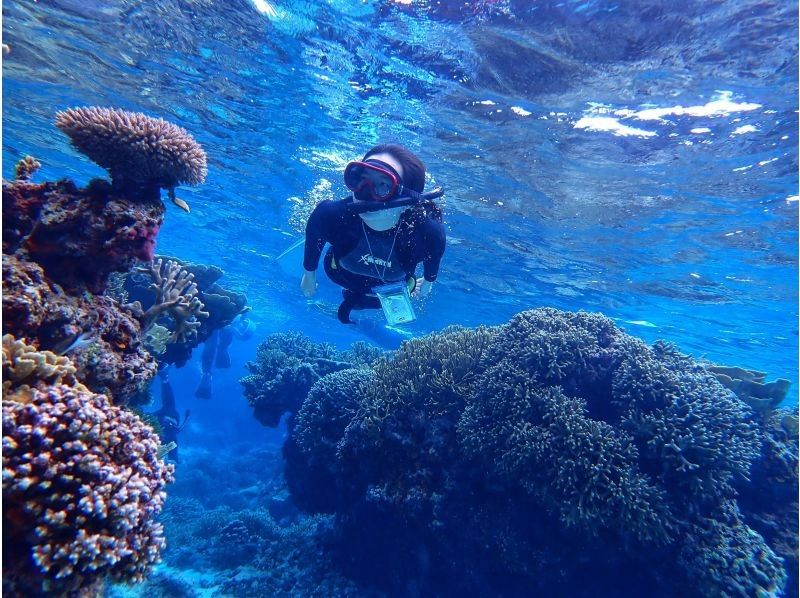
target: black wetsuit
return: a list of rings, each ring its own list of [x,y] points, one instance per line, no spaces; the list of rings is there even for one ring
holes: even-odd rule
[[[161,388],[162,406],[155,414],[162,428],[161,439],[162,444],[166,445],[174,441],[177,445],[178,434],[180,430],[180,417],[176,407],[174,392],[169,381],[162,379]],[[177,462],[179,461],[177,446],[167,454]]]
[[[332,281],[345,288],[344,296],[345,302],[340,309],[340,320],[348,322],[349,309],[379,308],[380,304],[374,297],[366,298],[375,287],[390,282],[414,279],[417,265],[422,262],[425,281],[433,282],[437,277],[440,261],[445,249],[446,237],[443,224],[436,218],[428,216],[422,205],[403,212],[396,226],[386,231],[374,231],[363,222],[348,200],[322,202],[316,206],[307,223],[304,259],[304,268],[308,271],[316,270],[325,243],[332,245],[324,259],[325,272]]]

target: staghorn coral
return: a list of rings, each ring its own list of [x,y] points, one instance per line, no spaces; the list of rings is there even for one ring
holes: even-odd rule
[[[40,265],[17,257],[4,255],[3,264],[3,332],[26,340],[40,351],[66,349],[85,333],[91,333],[93,343],[70,351],[70,359],[77,370],[76,377],[92,391],[107,394],[117,403],[125,403],[140,393],[156,373],[157,364],[140,342],[141,330],[138,320],[110,297],[68,294],[59,286],[49,281]]]
[[[30,384],[38,386],[61,385],[72,387],[85,392],[89,392],[87,388],[80,383],[76,377],[77,369],[67,357],[57,355],[49,351],[40,352],[23,340],[19,340],[9,333],[2,336],[3,356],[3,366],[2,374],[4,399],[25,402],[30,398],[31,389]]]
[[[295,414],[302,404],[313,384],[322,377],[333,372],[350,368],[350,364],[342,360],[342,355],[332,346],[326,343],[316,344],[300,333],[280,333],[271,335],[258,346],[255,361],[245,364],[250,374],[239,381],[244,387],[244,393],[249,403],[254,409],[254,415],[264,426],[276,427],[284,413]]]
[[[159,361],[176,365],[180,367],[188,361],[194,348],[208,339],[215,331],[228,325],[239,315],[249,310],[246,296],[224,288],[216,282],[225,273],[218,267],[186,262],[173,257],[159,255],[155,257],[163,263],[173,262],[184,272],[183,276],[187,279],[191,276],[191,284],[195,285],[195,296],[203,305],[203,311],[209,315],[190,323],[194,328],[194,333],[176,337],[172,334],[177,330],[176,324],[169,318],[160,318],[160,323],[169,330],[170,337],[163,351],[159,351]],[[146,312],[156,307],[151,314],[156,316],[158,296],[152,292],[153,278],[150,273],[150,268],[135,268],[125,274],[121,280],[115,280],[115,297],[124,297],[129,306],[142,318]]]
[[[112,405],[105,396],[62,385],[52,385],[43,390],[33,388],[27,403],[3,400],[3,524],[4,528],[3,575],[4,591],[15,595],[64,594],[92,591],[105,578],[128,582],[141,580],[157,560],[164,543],[161,525],[155,521],[165,500],[164,485],[172,480],[172,468],[158,459],[158,436],[132,412]]]
[[[15,165],[15,176],[16,180],[26,181],[30,180],[37,170],[41,167],[41,163],[30,155],[27,155]]]
[[[119,109],[90,107],[69,109],[58,113],[56,117],[56,126],[69,137],[75,147],[110,173],[115,194],[127,194],[133,199],[158,200],[158,188],[172,189],[181,183],[196,184],[204,182],[207,172],[207,160],[205,152],[186,130],[161,119]]]
[[[199,318],[207,318],[209,314],[204,310],[204,306],[198,295],[198,289],[192,275],[175,262],[170,260],[165,263],[159,258],[140,270],[149,273],[153,281],[149,288],[156,296],[154,304],[141,316],[142,328],[146,331],[150,329],[162,314],[169,314],[174,321],[174,328],[170,337],[170,342],[185,342],[197,334],[197,330],[200,326]]]

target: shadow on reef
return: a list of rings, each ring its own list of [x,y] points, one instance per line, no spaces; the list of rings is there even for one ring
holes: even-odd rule
[[[165,502],[165,486],[173,480],[173,466],[163,461],[164,448],[152,427],[130,408],[148,399],[146,389],[157,370],[154,327],[163,324],[158,342],[165,348],[180,342],[184,353],[197,343],[198,318],[206,317],[206,329],[224,325],[230,310],[216,308],[225,299],[244,310],[244,297],[198,286],[177,261],[153,261],[156,238],[166,212],[159,193],[164,188],[175,204],[188,211],[188,205],[173,194],[177,184],[202,182],[206,174],[206,154],[188,132],[161,119],[115,109],[77,108],[58,113],[56,123],[76,147],[110,172],[111,181],[94,179],[82,190],[68,180],[40,183],[30,181],[40,164],[28,156],[17,165],[15,182],[3,181],[3,454],[3,592],[11,596],[58,595],[95,595],[107,581],[134,582],[143,580],[158,561],[166,540],[157,518]],[[110,286],[114,276],[142,266],[151,274],[154,299],[147,306],[117,300]]]
[[[720,383],[710,364],[699,363],[661,341],[651,346],[627,334],[602,315],[564,312],[546,308],[523,312],[501,327],[453,328],[405,343],[395,353],[328,372],[331,348],[274,336],[261,346],[244,384],[246,397],[259,410],[273,415],[261,423],[275,426],[281,414],[289,412],[285,450],[287,483],[297,506],[313,512],[334,514],[333,543],[336,564],[360,585],[396,595],[632,595],[675,596],[793,594],[797,567],[797,414],[785,408],[753,408]],[[296,372],[310,372],[298,385]]]

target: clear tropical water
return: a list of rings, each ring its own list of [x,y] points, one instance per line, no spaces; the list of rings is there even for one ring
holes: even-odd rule
[[[434,183],[444,185],[448,246],[436,286],[409,332],[416,336],[454,324],[499,324],[521,310],[542,306],[603,312],[636,337],[674,341],[686,352],[719,363],[744,366],[792,380],[789,401],[797,401],[798,321],[798,226],[797,7],[795,2],[637,2],[484,0],[469,2],[302,0],[105,2],[55,0],[3,4],[3,41],[10,48],[3,61],[3,176],[12,177],[15,160],[30,153],[43,163],[39,179],[73,178],[82,183],[104,172],[73,149],[53,125],[55,111],[74,105],[116,106],[160,116],[189,130],[210,155],[207,183],[178,193],[193,207],[189,215],[169,206],[157,251],[224,268],[224,285],[247,294],[260,337],[235,348],[233,370],[219,378],[212,403],[198,403],[190,396],[199,369],[195,362],[176,374],[183,404],[196,412],[185,442],[199,463],[244,430],[257,441],[280,439],[251,420],[237,381],[259,338],[276,331],[303,331],[314,339],[345,346],[361,337],[331,317],[340,291],[321,277],[319,301],[309,302],[300,294],[301,250],[280,256],[301,237],[303,217],[318,199],[343,197],[343,166],[377,142],[396,141],[420,154]]]

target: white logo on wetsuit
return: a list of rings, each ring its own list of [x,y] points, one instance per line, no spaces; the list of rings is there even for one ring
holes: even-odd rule
[[[387,261],[380,258],[377,258],[372,255],[368,253],[363,255],[359,258],[358,262],[366,265],[373,264],[378,266],[382,266],[387,268],[391,268],[392,266],[391,260]]]

